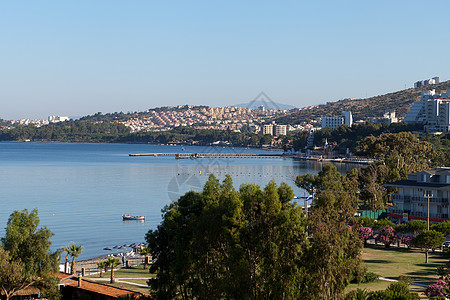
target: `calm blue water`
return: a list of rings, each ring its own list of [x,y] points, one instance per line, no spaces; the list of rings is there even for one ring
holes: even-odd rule
[[[4,228],[11,212],[17,210],[38,208],[42,227],[46,226],[55,234],[52,240],[54,250],[72,243],[82,244],[84,249],[80,259],[86,259],[109,253],[102,248],[144,241],[145,232],[155,228],[161,222],[161,209],[190,189],[200,191],[209,174],[213,173],[221,180],[228,174],[232,175],[236,188],[243,183],[256,183],[264,187],[272,178],[278,183],[284,181],[293,187],[296,195],[303,196],[304,192],[294,185],[294,176],[307,173],[317,173],[323,165],[317,163],[287,159],[257,159],[256,158],[177,160],[172,157],[129,157],[130,153],[170,152],[175,153],[213,152],[226,153],[268,153],[259,149],[225,148],[131,144],[82,144],[60,143],[0,143],[0,236],[4,236]],[[133,221],[124,222],[121,217],[123,213],[147,216],[144,223]],[[344,172],[354,166],[342,165],[339,170]]]

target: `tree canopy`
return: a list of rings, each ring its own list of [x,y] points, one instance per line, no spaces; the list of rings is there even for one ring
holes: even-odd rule
[[[336,201],[334,206],[321,206],[314,209],[308,221],[301,209],[293,200],[294,196],[292,189],[284,182],[278,186],[273,180],[263,189],[253,184],[243,184],[237,191],[233,186],[230,175],[221,183],[211,174],[201,193],[191,191],[163,209],[163,220],[156,230],[150,230],[146,236],[154,261],[149,271],[157,274],[157,279],[151,280],[158,298],[200,298],[215,299],[219,298],[260,299],[306,299],[312,296],[319,299],[342,298],[344,288],[348,283],[348,279],[359,266],[359,255],[362,244],[356,224],[352,227],[353,207],[353,199],[351,195],[340,195],[343,201]]]
[[[15,293],[30,286],[34,286],[39,288],[51,299],[58,298],[57,287],[57,279],[55,275],[59,270],[59,252],[51,253],[50,248],[51,244],[50,239],[53,235],[51,231],[45,227],[38,228],[39,222],[38,211],[35,209],[30,212],[26,209],[19,211],[14,211],[10,216],[7,223],[5,236],[1,238],[1,242],[2,268],[10,268],[11,272],[9,274],[12,278],[7,278],[8,272],[0,272],[0,281],[3,290],[7,298],[14,296]]]
[[[417,247],[422,249],[425,252],[426,256],[426,261],[424,262],[428,263],[428,253],[430,249],[440,247],[445,240],[445,236],[440,232],[434,230],[431,230],[427,231],[422,231],[413,241],[413,245]]]

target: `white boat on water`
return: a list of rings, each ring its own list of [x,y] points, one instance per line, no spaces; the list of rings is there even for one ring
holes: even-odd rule
[[[123,214],[125,215],[122,215],[123,220],[145,220],[145,216],[134,216],[127,214]]]

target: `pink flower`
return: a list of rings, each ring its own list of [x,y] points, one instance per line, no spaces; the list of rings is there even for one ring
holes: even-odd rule
[[[398,237],[394,228],[390,226],[386,226],[386,227],[381,230],[380,230],[379,234],[377,238],[377,242],[379,242],[384,243],[386,247],[388,247],[398,239]]]
[[[359,232],[359,234],[360,238],[366,240],[373,236],[373,230],[369,227],[360,227]]]
[[[445,295],[445,289],[446,291],[449,287],[448,283],[447,282],[442,280],[438,280],[437,283],[429,285],[425,291],[425,295],[428,297],[446,296]]]

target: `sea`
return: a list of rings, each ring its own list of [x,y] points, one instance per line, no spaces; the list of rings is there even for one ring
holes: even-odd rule
[[[305,161],[288,158],[238,158],[234,157],[218,158],[176,159],[172,156],[129,156],[129,154],[156,153],[200,153],[239,154],[272,153],[265,150],[249,148],[138,144],[64,143],[30,143],[4,142],[0,144],[0,236],[4,236],[6,224],[11,213],[16,210],[38,209],[41,226],[45,226],[53,232],[52,243],[52,251],[73,243],[83,245],[83,250],[78,260],[88,259],[124,250],[113,247],[145,242],[145,233],[158,227],[162,219],[161,210],[189,190],[200,191],[211,173],[222,181],[227,173],[231,175],[236,188],[245,183],[254,183],[264,187],[272,178],[277,183],[285,182],[293,188],[295,195],[301,197],[307,195],[306,191],[296,187],[294,183],[297,175],[318,173],[324,165],[320,162]],[[122,221],[122,214],[139,215],[145,216],[145,221]],[[345,164],[337,164],[338,170],[343,173],[359,165]],[[298,200],[299,204],[304,205],[303,200]],[[109,247],[113,250],[102,250]]]

